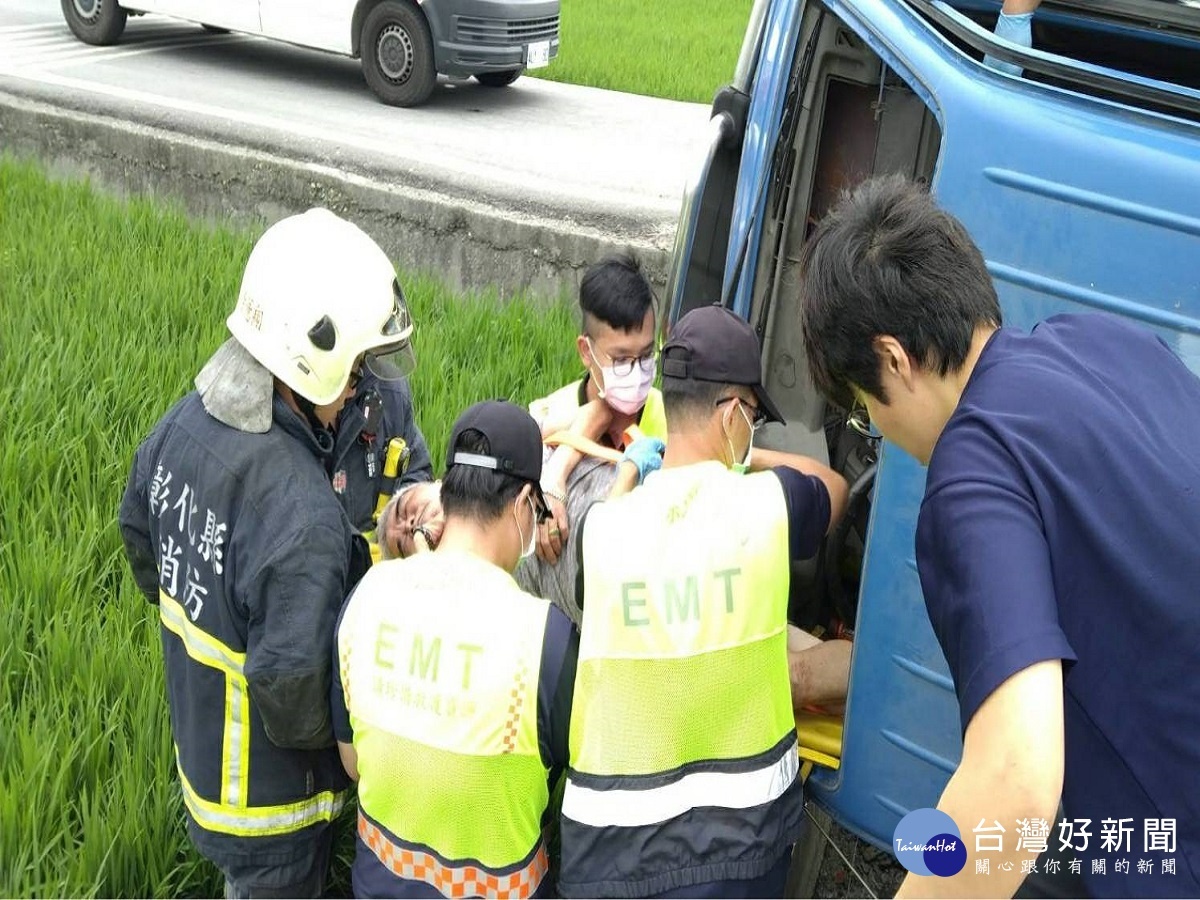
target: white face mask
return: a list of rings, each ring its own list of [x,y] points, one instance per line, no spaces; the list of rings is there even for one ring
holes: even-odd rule
[[[753,447],[755,430],[752,422],[750,418],[746,416],[742,403],[738,400],[737,407],[743,418],[746,422],[749,429],[750,435],[746,453],[741,463],[735,462],[731,464],[731,470],[740,474],[745,474],[749,471]],[[729,445],[731,459],[735,457],[732,441],[727,435],[726,440]]]
[[[639,362],[634,363],[631,371],[622,375],[615,374],[613,366],[604,366],[600,364],[595,347],[588,338],[593,360],[600,370],[602,378],[599,387],[599,395],[613,410],[626,415],[634,415],[644,406],[656,373],[656,365],[652,366],[649,372],[643,372]]]
[[[610,367],[601,367],[604,380],[603,398],[616,411],[626,415],[634,415],[644,406],[654,379],[656,366],[647,373],[642,371],[640,365],[635,363],[631,372],[623,376],[616,376]]]
[[[521,527],[515,504],[514,506],[513,513],[522,546],[522,550],[520,555],[520,559],[525,559],[529,557],[534,553],[536,546],[537,513],[531,496],[526,497],[531,513],[531,528],[529,540],[527,542],[524,536],[524,531]]]

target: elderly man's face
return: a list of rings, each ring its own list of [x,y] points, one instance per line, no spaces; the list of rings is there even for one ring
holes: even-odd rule
[[[377,532],[380,538],[380,546],[384,558],[406,557],[425,549],[432,549],[440,539],[444,523],[444,514],[440,504],[440,482],[424,482],[407,489],[399,499],[392,499],[381,516]],[[419,529],[423,538],[418,540],[417,535]]]

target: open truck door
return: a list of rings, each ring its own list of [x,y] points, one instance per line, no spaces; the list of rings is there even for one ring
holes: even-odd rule
[[[794,568],[790,616],[796,624],[853,631],[854,651],[840,765],[815,768],[807,783],[810,802],[864,841],[890,851],[895,824],[912,809],[935,806],[961,755],[961,726],[954,688],[926,612],[914,558],[915,526],[924,489],[925,469],[897,447],[862,436],[846,425],[847,413],[817,396],[809,381],[797,305],[797,264],[803,241],[844,190],[873,174],[900,173],[928,184],[940,204],[964,223],[985,256],[1001,301],[1005,324],[1025,329],[1056,312],[1099,310],[1133,318],[1155,329],[1194,371],[1200,371],[1200,10],[1159,0],[1044,3],[1034,20],[1034,50],[1019,48],[993,37],[997,0],[768,0],[756,4],[739,66],[745,117],[728,143],[717,141],[706,171],[685,199],[670,286],[671,316],[718,299],[751,322],[762,340],[767,387],[789,421],[763,431],[763,445],[826,459],[853,484],[850,512],[815,563]],[[1005,75],[982,65],[984,54],[1024,67],[1024,75]],[[1153,18],[1167,5],[1172,16]]]

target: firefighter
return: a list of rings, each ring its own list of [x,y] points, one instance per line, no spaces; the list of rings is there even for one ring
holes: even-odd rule
[[[491,400],[471,407],[458,419],[451,437],[442,493],[446,521],[436,551],[375,566],[345,604],[333,650],[340,673],[333,690],[334,725],[347,770],[359,783],[358,841],[353,872],[354,895],[378,897],[546,896],[551,889],[548,853],[543,834],[551,785],[567,761],[567,738],[578,637],[569,619],[549,602],[523,592],[510,575],[520,559],[533,553],[536,525],[549,514],[538,484],[542,468],[541,435],[533,419],[520,406]]]
[[[137,450],[118,517],[126,554],[139,589],[158,608],[176,762],[192,841],[225,875],[227,897],[320,897],[328,868],[331,820],[340,812],[348,783],[336,753],[329,712],[330,662],[328,649],[339,604],[366,566],[367,550],[329,485],[339,412],[364,378],[394,379],[408,368],[411,320],[391,262],[374,241],[355,226],[322,208],[282,220],[263,233],[247,261],[236,307],[226,321],[231,335],[195,378],[196,389],[172,406]]]

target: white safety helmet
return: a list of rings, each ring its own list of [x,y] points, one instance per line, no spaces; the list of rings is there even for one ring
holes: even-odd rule
[[[343,392],[359,358],[379,378],[392,379],[409,375],[415,363],[410,344],[413,324],[392,263],[373,239],[356,226],[324,208],[315,208],[272,224],[256,243],[245,268],[237,305],[226,322],[232,336],[263,366],[301,397],[318,406],[334,402]]]

